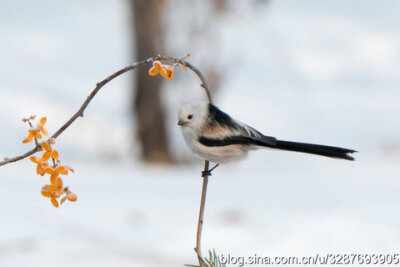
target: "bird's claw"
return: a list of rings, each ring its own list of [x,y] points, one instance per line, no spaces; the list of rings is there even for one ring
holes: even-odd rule
[[[202,177],[211,176],[212,176],[212,174],[210,170],[206,170],[208,171],[202,171]]]
[[[211,176],[212,176],[212,171],[220,165],[218,164],[217,163],[214,167],[209,170],[202,171],[202,177]]]

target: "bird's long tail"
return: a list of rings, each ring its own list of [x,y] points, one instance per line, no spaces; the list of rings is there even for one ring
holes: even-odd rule
[[[272,148],[298,152],[314,154],[328,157],[335,158],[350,160],[354,160],[354,158],[349,155],[357,151],[351,149],[329,146],[313,144],[287,141],[280,140],[276,140],[276,144],[268,144],[264,143],[263,146]]]

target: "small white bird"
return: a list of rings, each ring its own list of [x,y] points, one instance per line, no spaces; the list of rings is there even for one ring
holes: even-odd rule
[[[238,160],[244,158],[249,150],[252,150],[263,147],[314,154],[329,157],[350,160],[355,160],[349,154],[356,152],[355,150],[337,147],[279,140],[274,137],[264,135],[255,129],[235,120],[215,106],[204,101],[190,101],[181,106],[178,116],[178,124],[181,128],[186,143],[193,153],[208,161],[216,163],[221,163]]]

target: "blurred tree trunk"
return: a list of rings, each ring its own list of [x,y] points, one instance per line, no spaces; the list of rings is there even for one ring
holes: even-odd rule
[[[137,134],[141,147],[142,157],[146,162],[157,163],[170,162],[172,159],[168,144],[168,140],[165,123],[165,113],[162,106],[160,94],[160,90],[162,79],[160,76],[152,77],[148,75],[148,67],[143,66],[133,73],[136,75],[135,88],[136,88],[133,101],[133,112],[135,113],[137,124],[136,123]],[[164,52],[162,21],[163,5],[164,0],[131,0],[131,7],[133,10],[134,35],[136,44],[136,61],[141,60]]]

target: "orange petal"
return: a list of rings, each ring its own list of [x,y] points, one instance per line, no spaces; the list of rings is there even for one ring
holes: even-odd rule
[[[52,153],[52,157],[57,160],[59,156],[59,154],[57,150],[54,150],[50,153]]]
[[[35,130],[34,135],[35,138],[40,139],[42,138],[42,136],[38,130]]]
[[[158,69],[160,69],[162,67],[162,63],[159,61],[157,60],[153,62],[153,66]]]
[[[50,181],[52,185],[55,185],[56,183],[56,178],[58,177],[58,173],[53,173],[50,177]]]
[[[46,184],[48,185],[44,185],[41,190],[43,191],[47,191],[53,193],[57,190],[57,186],[53,185],[50,185]]]
[[[41,127],[40,131],[45,135],[47,136],[48,135],[48,131],[43,127]]]
[[[46,173],[52,175],[54,172],[55,174],[55,172],[54,168],[50,167],[46,167],[45,170]]]
[[[40,119],[40,124],[44,126],[46,124],[47,120],[47,119],[48,118],[44,117]]]
[[[41,190],[42,195],[46,197],[51,197],[52,193],[51,194],[52,190],[50,189],[52,189],[50,185],[44,185]]]
[[[65,196],[61,199],[60,204],[64,204],[63,203],[67,198],[67,196]]]
[[[47,185],[47,187],[46,187],[48,191],[53,192],[51,193],[55,193],[57,191],[58,187],[54,185]]]
[[[167,65],[166,67],[165,65],[167,73],[167,77],[166,78],[168,79],[172,79],[174,76],[174,67],[172,66]]]
[[[167,78],[167,71],[165,67],[161,67],[163,68],[160,68],[159,73],[160,71],[160,75],[166,78]]]
[[[69,201],[74,202],[77,200],[77,195],[71,192],[67,194],[67,197]]]
[[[57,187],[58,188],[62,188],[63,184],[63,182],[61,178],[59,177],[58,176],[55,180],[55,184]]]
[[[55,170],[55,172],[61,174],[66,175],[64,174],[69,172],[65,169],[65,167],[63,166],[58,166]]]
[[[27,138],[22,141],[23,143],[27,143],[32,141],[33,139],[33,135],[31,134],[29,134]]]
[[[43,141],[41,144],[43,149],[48,152],[52,151],[51,150],[51,148],[48,142],[47,141]]]
[[[43,191],[42,189],[41,194],[45,197],[46,197],[50,198],[52,195],[52,193],[48,191]]]
[[[69,171],[74,172],[74,169],[73,168],[68,166],[63,166],[69,170]]]
[[[50,157],[51,156],[51,152],[47,152],[43,153],[41,160],[42,162],[46,162]]]
[[[71,167],[65,166],[58,166],[55,171],[60,174],[67,175],[68,175],[69,170],[70,171],[74,172],[74,171]]]
[[[173,71],[169,71],[168,69],[167,74],[167,79],[172,79],[174,75],[174,72]]]
[[[42,190],[49,191],[49,189],[50,185],[44,185],[41,190],[44,191]]]
[[[53,196],[51,199],[51,202],[54,207],[58,207],[59,205],[57,201]]]
[[[38,174],[42,176],[44,176],[45,172],[44,168],[40,165],[42,164],[38,164],[36,168],[37,175]]]
[[[31,156],[29,159],[34,163],[38,163],[36,156]]]
[[[156,67],[152,67],[149,71],[149,75],[152,76],[153,76],[157,75],[159,71],[158,70]]]

